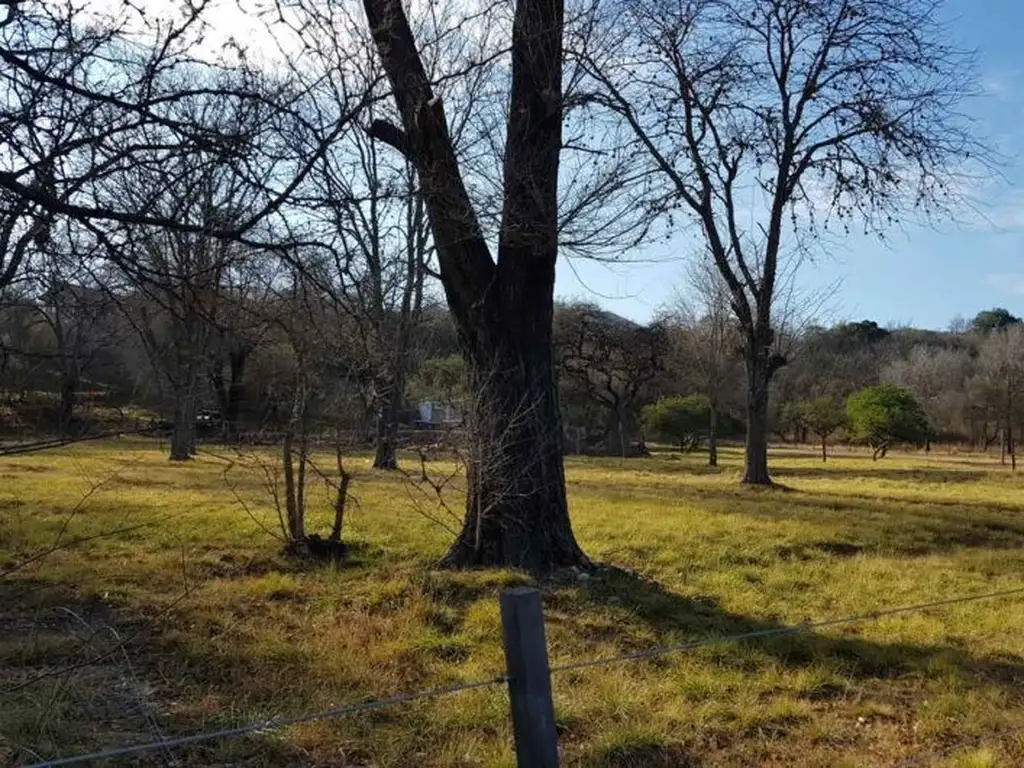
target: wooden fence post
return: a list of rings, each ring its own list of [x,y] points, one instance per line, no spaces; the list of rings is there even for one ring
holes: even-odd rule
[[[534,588],[516,587],[501,592],[500,602],[509,691],[518,768],[558,768],[557,737],[540,591]]]

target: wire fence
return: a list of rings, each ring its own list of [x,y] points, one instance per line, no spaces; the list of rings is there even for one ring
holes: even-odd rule
[[[161,739],[142,744],[122,746],[85,754],[47,760],[31,764],[23,768],[46,768],[109,760],[122,757],[262,733],[310,722],[337,718],[443,696],[507,684],[512,688],[513,675],[503,674],[491,678],[359,702],[312,713],[274,718],[239,726],[173,738]],[[545,673],[552,674],[571,672],[643,660],[710,646],[792,635],[828,628],[951,606],[1024,594],[1023,587],[883,609],[849,616],[775,627],[738,634],[705,637],[682,643],[667,645],[615,656],[567,663],[548,667],[545,660]]]

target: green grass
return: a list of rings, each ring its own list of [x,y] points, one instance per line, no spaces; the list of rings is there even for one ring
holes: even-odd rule
[[[348,520],[349,562],[332,566],[289,562],[261,527],[276,524],[257,476],[206,455],[186,466],[169,464],[152,443],[113,442],[9,459],[0,464],[0,572],[53,545],[95,536],[0,577],[0,765],[152,739],[149,711],[164,735],[178,735],[497,675],[503,670],[497,595],[506,585],[530,582],[525,574],[492,571],[450,572],[434,568],[451,535],[415,510],[405,478],[372,472],[365,460],[353,460],[355,505]],[[583,547],[595,559],[638,571],[543,584],[552,664],[607,656],[712,635],[731,634],[1024,585],[1024,482],[986,457],[896,455],[879,462],[847,454],[823,466],[812,451],[779,450],[773,461],[782,489],[753,490],[737,485],[741,456],[727,450],[721,472],[707,471],[697,455],[630,460],[569,459],[567,473],[574,526]],[[1024,764],[1024,597],[946,607],[798,636],[719,645],[644,661],[554,675],[553,684],[565,766],[838,765],[1012,766]],[[494,687],[180,751],[185,765],[513,766],[506,692]],[[321,484],[312,492],[312,527],[329,525],[328,494]],[[128,764],[166,764],[160,753]]]

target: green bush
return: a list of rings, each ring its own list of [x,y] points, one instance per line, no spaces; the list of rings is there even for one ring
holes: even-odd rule
[[[889,447],[899,443],[924,444],[929,437],[930,429],[926,415],[910,391],[889,383],[865,388],[851,395],[847,402],[847,417],[851,434],[854,438],[864,440],[874,449],[874,458],[885,455]]]
[[[645,407],[642,413],[642,424],[646,433],[660,440],[679,444],[681,451],[693,450],[708,432],[711,415],[711,405],[707,396],[697,395],[665,397]]]

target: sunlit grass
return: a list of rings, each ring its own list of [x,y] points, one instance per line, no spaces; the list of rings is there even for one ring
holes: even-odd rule
[[[497,595],[503,587],[530,579],[512,572],[447,572],[434,568],[451,535],[417,511],[406,477],[372,472],[368,459],[351,459],[356,497],[345,531],[352,555],[343,565],[309,565],[286,560],[271,535],[277,520],[258,474],[206,454],[188,465],[171,465],[152,443],[115,441],[4,460],[0,467],[0,573],[59,542],[77,542],[0,578],[0,764],[154,738],[142,712],[151,712],[163,734],[181,734],[497,675],[503,668]],[[638,571],[579,581],[569,578],[544,584],[551,663],[603,657],[699,637],[737,633],[1024,585],[1024,500],[1020,480],[989,456],[895,455],[875,463],[863,455],[840,454],[823,466],[814,451],[779,450],[775,462],[779,490],[741,488],[739,452],[726,450],[721,471],[706,470],[699,455],[629,460],[568,459],[567,474],[575,530],[591,557]],[[593,766],[762,765],[873,765],[1008,766],[1024,764],[1024,600],[1009,598],[947,607],[799,636],[713,646],[647,661],[555,675],[554,685],[564,764]],[[496,687],[181,752],[187,764],[451,766],[514,765],[506,694]],[[311,489],[311,528],[325,532],[330,522],[329,490],[321,483]]]

